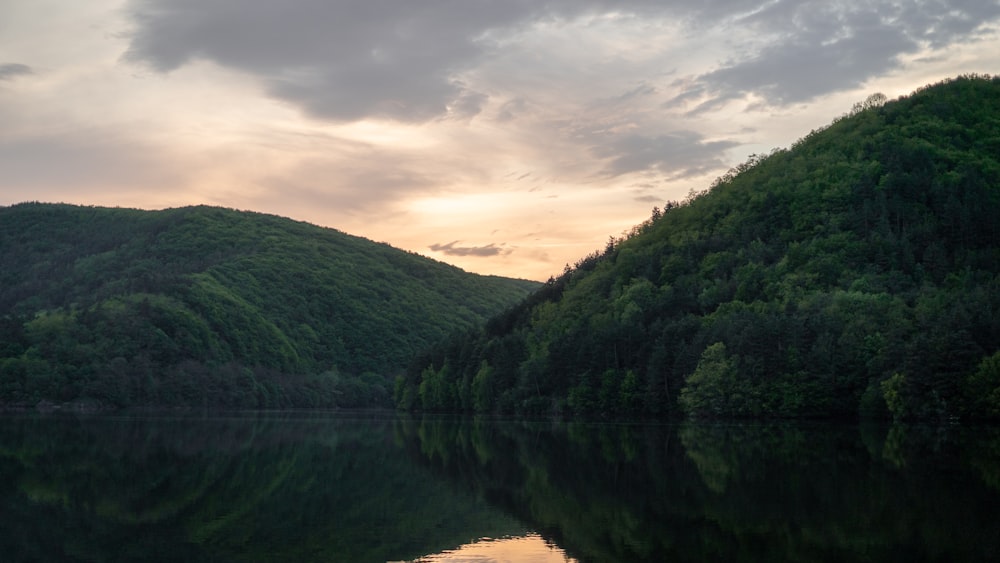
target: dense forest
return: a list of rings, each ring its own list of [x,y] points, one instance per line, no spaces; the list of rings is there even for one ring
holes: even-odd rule
[[[1000,412],[1000,78],[965,76],[927,87],[892,102],[876,93],[821,130],[811,132],[789,148],[756,155],[686,201],[655,208],[647,221],[570,267],[516,307],[489,321],[481,331],[443,343],[417,359],[395,385],[394,400],[403,409],[625,416],[796,417],[991,418]]]
[[[446,264],[336,231],[269,215],[206,207],[148,211],[30,203],[0,208],[0,404],[34,406],[41,401],[57,404],[69,402],[103,408],[140,405],[217,406],[251,408],[391,405],[392,378],[403,370],[413,355],[455,331],[467,330],[521,299],[540,284],[528,281],[473,275]]]

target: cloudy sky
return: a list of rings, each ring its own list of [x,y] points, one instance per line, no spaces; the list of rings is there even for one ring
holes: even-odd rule
[[[647,217],[652,207],[699,190],[750,154],[786,146],[878,91],[892,98],[959,73],[1000,73],[1000,0],[791,1],[697,0],[115,0],[4,0],[0,5],[0,206],[30,200],[156,209],[202,203],[278,214],[382,241],[474,271],[544,280]]]

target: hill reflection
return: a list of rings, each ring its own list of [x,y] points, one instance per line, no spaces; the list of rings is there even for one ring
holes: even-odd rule
[[[0,545],[4,561],[529,561],[630,562],[676,560],[787,561],[996,560],[1000,550],[995,524],[1000,518],[1000,428],[865,427],[822,424],[738,425],[628,425],[390,416],[353,417],[297,414],[218,417],[122,417],[0,416]]]
[[[0,419],[0,496],[3,500],[0,539],[5,561],[378,561],[414,557],[464,544],[477,537],[524,534],[525,528],[479,499],[460,492],[408,459],[392,439],[391,420],[291,416],[239,417],[221,418],[120,418],[8,417]]]
[[[996,486],[1000,465],[1000,430],[993,428],[864,427],[830,424],[684,424],[679,426],[504,422],[426,418],[399,424],[398,432],[411,455],[533,527],[581,561],[619,562],[681,560],[774,561],[917,560],[984,561],[1000,556],[1000,537],[994,531],[1000,513],[1000,491]]]

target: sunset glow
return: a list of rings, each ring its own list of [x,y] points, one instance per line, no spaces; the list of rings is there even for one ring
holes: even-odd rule
[[[874,91],[893,97],[961,73],[996,73],[1000,68],[1000,5],[991,1],[958,6],[914,0],[893,4],[746,1],[661,3],[621,1],[529,3],[483,1],[455,6],[439,1],[382,3],[286,1],[277,12],[270,1],[107,0],[83,3],[64,0],[10,0],[0,8],[0,206],[31,200],[156,209],[202,203],[277,214],[335,228],[455,264],[469,271],[543,280],[648,217],[652,207],[702,188],[750,154],[785,146],[842,114]]]

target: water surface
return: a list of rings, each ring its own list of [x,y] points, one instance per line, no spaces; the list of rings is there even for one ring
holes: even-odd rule
[[[591,562],[690,560],[763,561],[983,561],[1000,559],[1000,432],[997,428],[872,426],[825,424],[715,424],[639,425],[310,414],[215,416],[118,416],[8,415],[0,418],[0,549],[4,561],[466,561]]]

